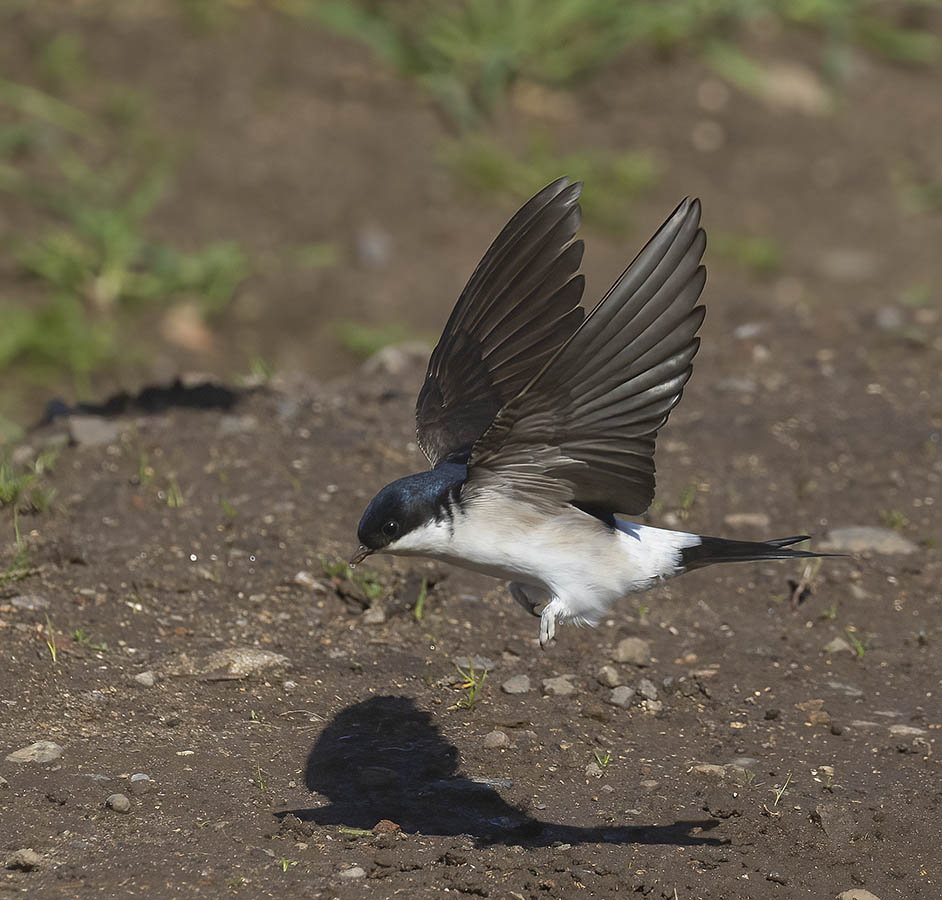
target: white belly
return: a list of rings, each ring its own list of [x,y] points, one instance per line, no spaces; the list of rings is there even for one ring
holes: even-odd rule
[[[526,505],[492,495],[486,504],[478,503],[466,511],[457,510],[453,519],[428,524],[396,541],[395,553],[425,555],[495,577],[539,586],[560,600],[564,609],[561,620],[595,622],[620,596],[649,587],[662,578],[675,574],[680,558],[680,548],[690,543],[691,535],[624,523],[624,530],[612,530],[597,519],[570,506],[554,517]]]

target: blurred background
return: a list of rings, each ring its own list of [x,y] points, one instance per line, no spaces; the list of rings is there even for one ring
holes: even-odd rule
[[[942,266],[942,10],[937,3],[850,0],[93,0],[0,0],[0,436],[9,441],[38,419],[51,396],[75,404],[199,370],[229,381],[303,370],[323,379],[347,372],[386,344],[416,339],[433,343],[462,285],[505,219],[533,192],[563,173],[584,181],[587,299],[591,306],[682,196],[700,195],[710,241],[704,352],[715,387],[749,397],[799,373],[810,380],[847,378],[878,381],[888,371],[898,393],[938,387]]]

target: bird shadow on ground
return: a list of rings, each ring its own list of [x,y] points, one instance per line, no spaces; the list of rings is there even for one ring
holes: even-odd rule
[[[726,842],[698,834],[719,824],[715,819],[677,822],[671,825],[583,827],[542,821],[503,800],[496,788],[510,785],[506,780],[475,778],[458,774],[458,749],[442,737],[429,714],[417,708],[409,697],[381,696],[356,703],[341,710],[326,727],[308,754],[305,770],[305,786],[330,800],[328,804],[316,808],[285,810],[275,814],[284,825],[309,830],[313,825],[371,829],[383,818],[398,824],[404,832],[446,836],[469,835],[482,844],[513,844],[543,846],[559,842],[572,844],[593,843],[693,845],[720,845]]]

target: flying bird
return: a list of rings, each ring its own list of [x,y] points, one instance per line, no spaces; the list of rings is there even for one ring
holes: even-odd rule
[[[822,555],[787,548],[809,538],[801,536],[758,542],[729,540],[642,525],[622,517],[643,515],[655,493],[655,438],[690,378],[705,309],[698,303],[707,275],[701,261],[706,244],[698,199],[683,200],[590,314],[580,305],[584,288],[580,267],[584,243],[574,237],[581,222],[580,185],[562,177],[538,193],[510,219],[480,262],[457,301],[431,357],[416,408],[417,439],[432,468],[387,484],[369,503],[357,528],[360,545],[350,562],[354,566],[374,552],[426,556],[507,580],[513,598],[541,619],[539,637],[543,648],[554,638],[557,622],[594,626],[618,598],[712,563],[812,557]]]

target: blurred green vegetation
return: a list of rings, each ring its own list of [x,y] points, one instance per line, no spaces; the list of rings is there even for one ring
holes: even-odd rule
[[[626,49],[640,47],[666,53],[683,44],[715,49],[716,41],[736,41],[750,24],[799,27],[817,32],[824,38],[824,61],[831,74],[841,74],[848,47],[859,46],[903,62],[923,64],[939,60],[940,38],[919,25],[919,8],[935,2],[888,3],[865,0],[455,0],[449,3],[438,0],[279,0],[278,7],[291,14],[318,22],[338,33],[366,43],[380,57],[427,89],[460,125],[471,125],[494,110],[517,78],[566,86],[590,73]]]
[[[222,312],[249,271],[248,258],[236,244],[220,240],[188,253],[155,237],[149,220],[173,179],[173,158],[146,126],[139,99],[121,89],[107,94],[101,108],[85,112],[67,97],[89,78],[79,37],[62,32],[40,49],[36,60],[40,80],[63,92],[62,98],[33,85],[0,80],[0,192],[25,226],[5,240],[0,250],[12,263],[23,298],[0,297],[0,369],[13,365],[34,381],[68,374],[81,394],[90,373],[118,360],[124,350],[119,323],[119,312],[134,305],[165,305],[183,297],[194,300],[205,317]]]
[[[630,225],[630,212],[639,194],[656,184],[659,170],[651,155],[640,151],[618,153],[602,150],[584,150],[565,153],[556,152],[546,134],[532,134],[522,154],[514,154],[490,137],[481,133],[467,135],[446,147],[443,156],[445,162],[465,184],[476,190],[524,201],[564,172],[572,173],[585,182],[581,202],[587,217],[596,225],[616,234]]]

